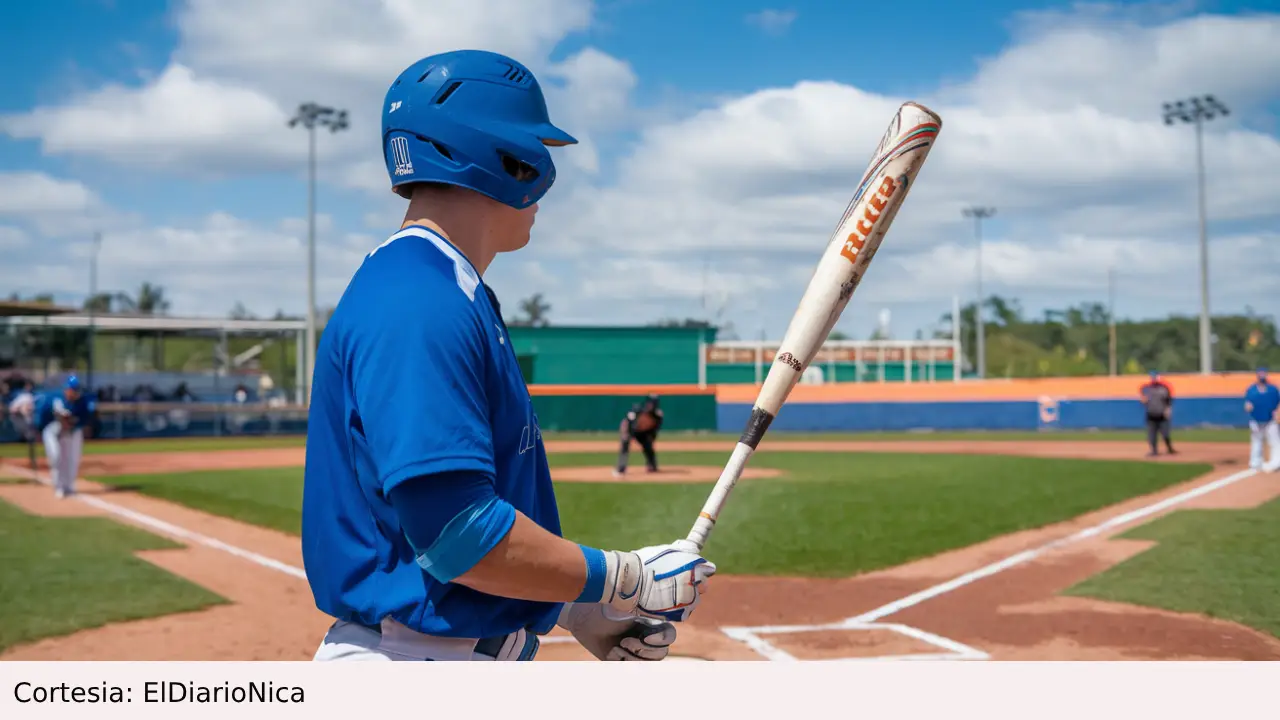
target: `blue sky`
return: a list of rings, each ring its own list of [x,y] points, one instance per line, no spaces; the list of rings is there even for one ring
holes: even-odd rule
[[[974,293],[977,253],[959,207],[976,202],[1001,208],[983,234],[986,290],[1019,297],[1029,310],[1104,298],[1106,267],[1118,267],[1122,315],[1197,311],[1193,149],[1191,129],[1162,127],[1160,101],[1213,91],[1238,110],[1207,132],[1215,310],[1280,312],[1270,288],[1280,286],[1280,146],[1275,119],[1280,102],[1280,19],[1271,3],[1194,2],[1093,5],[1033,2],[891,4],[871,12],[862,4],[829,1],[767,4],[683,0],[547,0],[422,3],[422,13],[400,18],[392,5],[373,1],[356,14],[341,0],[193,0],[8,3],[0,12],[0,194],[0,293],[54,291],[63,302],[80,302],[86,291],[88,237],[103,231],[102,285],[129,291],[146,279],[166,286],[177,314],[222,315],[238,300],[260,314],[302,311],[305,136],[282,126],[298,101],[311,99],[353,110],[351,131],[321,140],[320,304],[332,305],[362,255],[398,226],[404,203],[387,193],[377,149],[377,108],[387,81],[415,58],[462,44],[507,51],[533,67],[549,88],[553,117],[586,142],[557,156],[562,178],[546,201],[530,249],[497,262],[488,279],[508,305],[535,291],[550,298],[553,323],[630,323],[702,314],[704,303],[743,335],[780,335],[872,146],[900,101],[921,99],[945,117],[937,153],[840,328],[865,337],[880,309],[891,309],[895,334],[908,336]]]

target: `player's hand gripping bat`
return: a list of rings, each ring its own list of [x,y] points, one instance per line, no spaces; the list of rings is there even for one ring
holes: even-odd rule
[[[701,552],[730,493],[769,426],[810,362],[826,339],[857,288],[925,160],[941,128],[941,117],[923,106],[910,102],[903,104],[888,127],[823,255],[788,327],[771,368],[757,396],[746,427],[685,542]]]

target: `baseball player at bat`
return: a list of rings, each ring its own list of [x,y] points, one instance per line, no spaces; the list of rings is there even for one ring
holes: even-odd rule
[[[541,636],[559,624],[597,658],[608,660],[662,660],[676,636],[676,625],[693,613],[716,566],[678,541],[622,552],[585,546],[562,537],[557,504],[537,419],[494,294],[482,277],[498,253],[520,250],[528,243],[538,203],[557,177],[549,148],[576,144],[575,138],[551,123],[539,83],[524,65],[501,54],[469,50],[432,55],[411,65],[391,83],[382,110],[382,145],[391,187],[410,202],[401,229],[367,255],[340,299],[318,347],[307,433],[302,529],[304,565],[316,605],[335,619],[315,655],[316,660],[532,660]]]
[[[1249,423],[1251,440],[1250,455],[1250,468],[1273,472],[1280,468],[1280,428],[1277,417],[1280,406],[1280,389],[1269,382],[1267,368],[1258,368],[1256,382],[1250,385],[1245,395],[1245,410],[1249,417]],[[1268,447],[1269,460],[1264,462],[1263,448],[1264,438]]]
[[[74,494],[74,487],[82,454],[85,435],[90,432],[96,403],[92,397],[84,392],[79,379],[73,375],[67,379],[60,394],[43,395],[37,404],[36,421],[41,433],[51,479],[57,498],[64,498]]]

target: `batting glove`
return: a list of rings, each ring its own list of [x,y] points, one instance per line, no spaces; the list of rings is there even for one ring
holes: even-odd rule
[[[596,603],[567,603],[563,607],[557,624],[571,633],[576,640],[597,659],[607,661],[660,661],[667,657],[670,646],[676,639],[676,628],[672,623],[643,617],[620,615],[609,606]]]
[[[672,544],[647,547],[631,552],[601,551],[584,548],[588,565],[588,579],[582,596],[577,602],[598,602],[608,605],[619,615],[636,615],[674,622],[684,621],[690,616],[700,600],[703,583],[716,572],[716,566],[701,556],[684,540]]]

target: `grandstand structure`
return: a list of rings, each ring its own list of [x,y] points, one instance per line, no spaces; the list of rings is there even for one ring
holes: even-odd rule
[[[68,375],[76,372],[99,399],[100,433],[105,437],[276,432],[305,432],[306,384],[304,374],[305,324],[304,320],[207,318],[133,314],[97,314],[55,305],[25,302],[0,302],[0,378],[26,378],[42,388],[56,387]]]
[[[98,391],[107,387],[126,388],[143,383],[166,395],[182,383],[191,394],[216,402],[233,399],[236,386],[246,386],[251,398],[283,397],[301,406],[305,384],[301,355],[304,344],[305,323],[300,320],[205,318],[131,314],[93,314],[61,307],[24,303],[0,303],[0,370],[16,371],[42,384],[73,371],[81,374],[89,386]],[[278,357],[283,350],[293,357]]]
[[[885,339],[881,340],[828,340],[821,347],[801,378],[802,384],[862,383],[867,382],[959,382],[962,376],[962,354],[958,339]],[[780,340],[719,340],[706,348],[707,376],[713,384],[762,383],[779,351]]]

